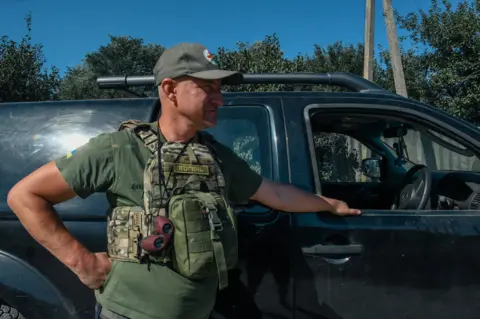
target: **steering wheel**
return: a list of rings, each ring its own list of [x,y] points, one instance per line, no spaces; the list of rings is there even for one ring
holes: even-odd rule
[[[400,191],[395,197],[394,202],[391,208],[393,210],[420,210],[425,208],[431,191],[432,179],[430,170],[426,165],[417,164],[408,171],[404,177],[400,186]],[[418,176],[414,176],[417,174],[418,172]]]

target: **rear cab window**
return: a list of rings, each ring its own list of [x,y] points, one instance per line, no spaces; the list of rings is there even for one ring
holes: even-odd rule
[[[229,105],[219,109],[219,119],[216,126],[205,130],[213,135],[216,140],[231,149],[241,158],[246,161],[253,170],[264,177],[272,179],[272,163],[271,144],[268,113],[267,109],[261,106],[239,105],[233,106]]]

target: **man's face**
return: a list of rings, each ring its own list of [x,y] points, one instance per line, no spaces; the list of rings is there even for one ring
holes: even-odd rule
[[[214,126],[217,124],[218,108],[223,105],[223,98],[220,90],[221,84],[219,80],[203,80],[188,77],[177,82],[176,87],[176,105],[179,112],[191,120],[195,126],[197,130],[202,130],[206,128]]]

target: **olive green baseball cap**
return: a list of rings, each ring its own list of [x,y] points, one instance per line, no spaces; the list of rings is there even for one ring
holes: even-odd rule
[[[201,79],[210,80],[221,80],[222,84],[237,84],[241,82],[243,78],[243,74],[239,72],[227,70],[222,70],[213,62],[213,56],[210,52],[204,45],[195,43],[181,43],[165,50],[158,60],[154,68],[155,85],[157,86],[166,78],[176,78],[182,76],[189,76]]]

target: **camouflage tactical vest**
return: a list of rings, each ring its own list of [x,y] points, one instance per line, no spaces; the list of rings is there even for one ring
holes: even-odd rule
[[[129,129],[140,138],[151,152],[149,159],[144,170],[144,207],[114,207],[108,218],[108,253],[112,259],[141,263],[145,262],[164,263],[171,263],[174,269],[187,278],[198,279],[217,274],[219,278],[219,290],[228,286],[227,271],[236,265],[238,258],[237,227],[236,220],[232,209],[225,198],[225,181],[219,164],[215,159],[210,135],[199,134],[198,138],[187,144],[167,142],[159,146],[157,133],[151,128],[150,124],[131,120],[122,123],[119,130]],[[159,247],[157,252],[148,251],[147,247]],[[174,230],[166,235],[165,225]]]

